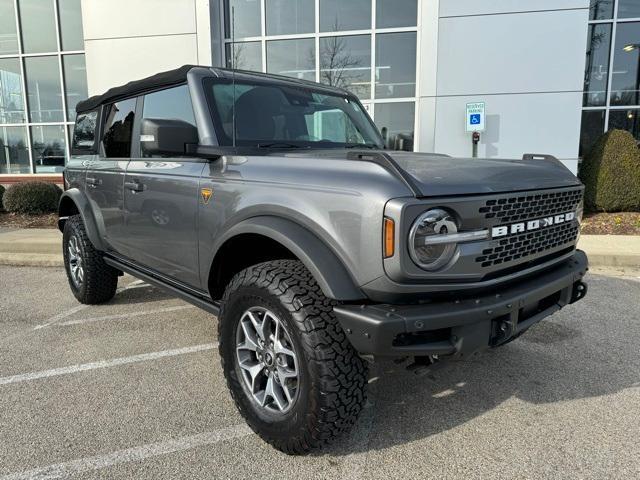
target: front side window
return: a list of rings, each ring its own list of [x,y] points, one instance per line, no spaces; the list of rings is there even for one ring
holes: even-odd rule
[[[106,106],[104,135],[103,138],[104,156],[108,158],[130,158],[132,133],[135,114],[136,99],[126,99]]]
[[[359,103],[352,97],[343,96],[296,86],[255,83],[244,81],[236,81],[235,87],[231,82],[210,80],[206,86],[219,140],[221,145],[229,146],[233,144],[233,129],[235,113],[235,142],[239,146],[282,147],[313,147],[334,148],[356,146],[381,148],[382,142],[379,134]]]
[[[143,109],[143,119],[168,120],[179,120],[187,123],[197,128],[191,98],[187,85],[180,86],[159,91],[145,95]],[[142,152],[143,156],[148,156],[144,149],[145,147],[145,142],[141,142]]]
[[[82,113],[77,116],[73,135],[72,148],[75,149],[89,150],[94,148],[97,122],[97,111],[91,111],[93,112]]]

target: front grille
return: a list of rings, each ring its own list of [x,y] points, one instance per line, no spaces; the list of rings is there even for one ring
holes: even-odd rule
[[[513,222],[563,213],[575,211],[582,197],[582,188],[546,193],[539,193],[528,195],[523,195],[487,200],[484,205],[479,209],[479,213],[484,214],[484,218],[496,218],[501,223]]]
[[[482,255],[477,257],[475,261],[483,267],[487,267],[526,258],[535,254],[573,243],[577,237],[579,229],[577,222],[574,221],[557,225],[530,232],[525,232],[492,242],[493,247],[482,250]]]

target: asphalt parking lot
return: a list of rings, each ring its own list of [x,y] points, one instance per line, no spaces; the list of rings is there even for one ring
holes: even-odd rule
[[[640,478],[640,280],[636,277],[589,276],[590,291],[587,299],[534,327],[524,338],[465,363],[452,363],[432,375],[417,377],[391,362],[380,363],[371,370],[369,403],[353,433],[325,451],[305,457],[290,457],[272,449],[246,428],[225,388],[216,348],[216,318],[130,277],[121,278],[119,295],[109,304],[90,307],[79,305],[70,294],[62,268],[0,267],[0,479],[39,478],[350,478],[598,478]]]

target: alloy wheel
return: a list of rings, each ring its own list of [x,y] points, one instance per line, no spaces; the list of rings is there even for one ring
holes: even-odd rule
[[[298,368],[299,362],[290,336],[281,320],[270,311],[262,307],[253,307],[244,312],[237,327],[236,334],[236,356],[245,385],[255,403],[259,406],[273,413],[284,413],[290,410],[297,399],[299,376]]]

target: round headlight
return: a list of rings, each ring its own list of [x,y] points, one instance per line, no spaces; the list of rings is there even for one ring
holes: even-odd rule
[[[437,237],[445,235],[457,233],[457,225],[455,219],[452,214],[442,209],[432,209],[419,216],[411,227],[409,238],[409,250],[412,260],[421,268],[432,271],[440,268],[447,264],[455,254],[456,248],[456,243],[446,243],[446,239]]]

